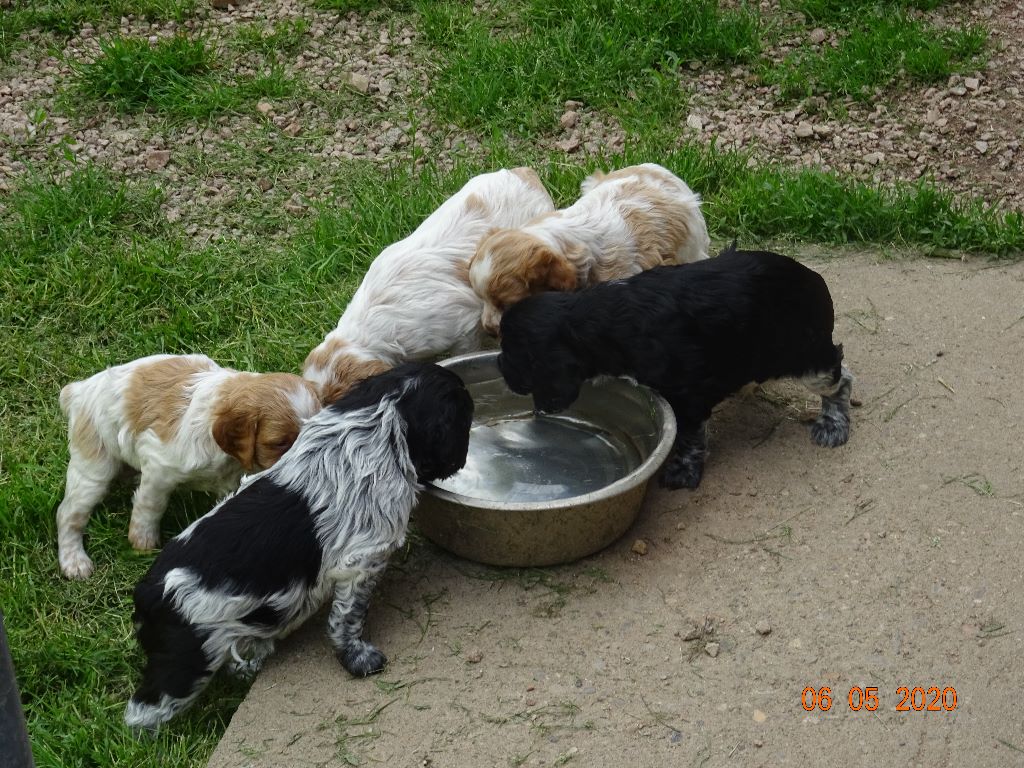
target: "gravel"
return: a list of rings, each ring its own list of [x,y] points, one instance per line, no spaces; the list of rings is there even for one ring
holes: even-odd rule
[[[310,24],[304,48],[293,57],[277,56],[287,75],[301,79],[306,91],[295,98],[259,100],[241,113],[223,116],[206,125],[171,120],[152,114],[121,115],[103,111],[71,117],[61,108],[59,95],[71,72],[70,63],[94,58],[107,31],[86,24],[57,57],[44,45],[28,45],[17,52],[0,70],[0,190],[10,189],[17,176],[62,150],[104,164],[121,177],[156,180],[167,192],[167,216],[194,220],[196,236],[208,240],[222,228],[245,232],[244,220],[233,220],[229,204],[254,186],[291,214],[300,215],[325,192],[322,179],[345,161],[362,160],[385,164],[423,154],[449,165],[457,153],[485,157],[486,150],[478,137],[432,114],[424,104],[432,70],[413,27],[386,15],[320,12],[294,0],[253,0],[239,7],[200,6],[197,17],[180,24],[123,17],[113,31],[155,40],[201,28],[225,52],[237,25],[303,18]],[[874,184],[931,177],[961,195],[1012,210],[1024,210],[1020,146],[1024,112],[1019,74],[1024,68],[1024,12],[1016,4],[989,2],[944,7],[949,23],[982,22],[991,30],[991,53],[986,68],[935,86],[890,94],[872,103],[830,102],[815,97],[799,104],[783,101],[777,88],[761,84],[751,67],[686,69],[689,106],[679,130],[680,138],[751,152],[752,163],[773,162],[837,172]],[[628,137],[616,120],[578,100],[566,101],[554,135],[529,140],[543,149],[566,153],[574,163],[586,155],[621,150]],[[239,147],[271,149],[292,141],[297,164],[272,183],[257,169],[217,176],[217,160],[237,156]],[[814,28],[803,41],[786,41],[768,56],[781,59],[792,44],[828,45],[829,32]],[[255,74],[261,66],[257,56],[242,55],[239,73]]]

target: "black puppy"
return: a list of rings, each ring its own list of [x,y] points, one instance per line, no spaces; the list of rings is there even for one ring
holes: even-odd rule
[[[545,292],[526,299],[510,308],[501,321],[501,353],[497,363],[510,388],[520,394],[533,394],[535,405],[541,411],[561,411],[577,399],[582,381],[600,374],[629,376],[661,393],[672,406],[678,422],[677,442],[661,479],[670,488],[696,488],[701,481],[707,450],[706,422],[714,406],[745,384],[783,377],[797,377],[823,400],[821,413],[811,428],[815,443],[832,448],[846,443],[849,436],[849,403],[853,376],[842,365],[843,347],[832,343],[834,315],[831,297],[822,276],[786,256],[768,252],[735,250],[735,244],[717,257],[684,265],[655,268],[626,279],[599,284],[576,293]]]
[[[239,671],[254,671],[273,648],[274,640],[290,632],[332,598],[327,634],[342,665],[353,675],[366,676],[384,668],[386,657],[361,637],[370,594],[391,553],[403,543],[419,483],[451,476],[465,464],[473,409],[471,397],[457,374],[432,364],[409,363],[366,380],[304,424],[295,443],[271,469],[247,478],[240,489],[168,543],[134,591],[136,634],[147,658],[141,685],[128,703],[124,719],[131,728],[152,730],[189,705],[230,657]]]

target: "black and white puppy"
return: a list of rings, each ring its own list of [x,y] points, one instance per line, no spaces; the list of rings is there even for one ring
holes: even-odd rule
[[[341,663],[352,675],[365,676],[384,669],[386,656],[360,637],[371,592],[391,553],[402,545],[419,484],[452,475],[465,464],[473,409],[472,399],[458,375],[434,364],[410,363],[365,380],[304,424],[295,443],[272,468],[246,479],[242,487],[168,543],[134,591],[136,635],[147,657],[141,684],[127,705],[124,722],[135,730],[153,730],[190,704],[224,663],[233,658],[236,671],[254,672],[278,639],[294,629],[332,598],[327,634]]]
[[[788,257],[769,252],[736,250],[734,245],[715,258],[689,264],[656,268],[629,278],[600,284],[576,293],[542,293],[521,301],[506,312],[501,323],[501,353],[497,363],[511,390],[521,394],[533,394],[538,411],[562,411],[577,399],[582,381],[600,374],[629,376],[661,393],[673,408],[679,426],[675,449],[665,468],[661,483],[670,488],[696,488],[701,480],[707,452],[706,423],[714,406],[747,383],[794,376],[822,398],[822,411],[812,427],[812,437],[818,445],[833,447],[846,443],[849,436],[849,404],[853,377],[843,365],[843,346],[833,344],[834,310],[828,287],[820,275]]]

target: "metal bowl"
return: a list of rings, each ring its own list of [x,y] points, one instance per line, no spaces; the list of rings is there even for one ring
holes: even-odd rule
[[[498,352],[487,350],[439,362],[462,377],[475,401],[475,414],[466,466],[452,478],[426,486],[414,514],[420,531],[433,542],[467,559],[502,566],[538,566],[569,562],[600,550],[621,536],[636,519],[648,482],[668,456],[675,440],[676,422],[670,406],[653,391],[625,379],[605,377],[586,382],[577,401],[561,414],[534,416],[532,397],[511,393],[496,366]]]

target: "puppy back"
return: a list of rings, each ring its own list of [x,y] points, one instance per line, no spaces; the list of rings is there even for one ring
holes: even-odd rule
[[[124,390],[124,406],[127,425],[133,434],[138,434],[151,429],[162,441],[169,441],[173,439],[180,425],[181,419],[190,402],[192,394],[190,386],[197,374],[220,369],[213,361],[200,355],[169,357],[140,365],[131,372]]]

